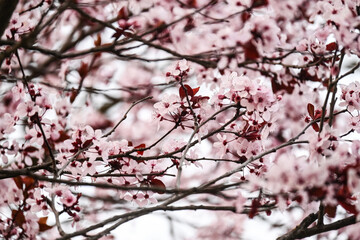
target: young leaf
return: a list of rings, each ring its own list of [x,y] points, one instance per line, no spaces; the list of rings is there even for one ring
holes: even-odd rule
[[[182,99],[186,98],[186,94],[191,97],[195,96],[194,95],[193,89],[188,85],[186,84],[185,83],[184,87],[180,86],[179,91],[179,95],[181,99]],[[186,88],[186,92],[185,90],[184,88]],[[196,93],[198,91],[197,89]]]
[[[19,189],[22,189],[23,185],[23,182],[21,177],[19,176],[15,177],[13,179],[16,185]]]
[[[163,189],[165,190],[166,188],[165,184],[160,180],[158,179],[152,179],[150,182],[151,186],[154,187],[158,188]],[[160,194],[166,193],[164,192],[166,191],[158,190],[156,191],[154,191]]]
[[[146,147],[146,145],[145,144],[141,144],[133,148],[136,149],[141,149]],[[144,151],[141,150],[139,151],[136,152],[140,155],[143,155]]]
[[[308,103],[307,108],[309,114],[314,121],[314,106],[310,103]]]
[[[38,221],[39,227],[39,231],[42,232],[43,232],[52,228],[53,226],[46,225],[48,224],[46,223],[48,218],[49,217],[41,217]]]
[[[317,123],[313,123],[312,126],[313,129],[317,132],[321,131],[320,130],[320,129]]]
[[[324,209],[324,211],[327,215],[328,217],[333,218],[337,215],[336,214],[337,206],[326,205]]]
[[[192,89],[193,93],[193,95],[197,95],[195,94],[199,91],[200,87],[199,87]]]
[[[25,217],[22,210],[12,210],[12,217],[15,224],[20,227],[25,223]]]

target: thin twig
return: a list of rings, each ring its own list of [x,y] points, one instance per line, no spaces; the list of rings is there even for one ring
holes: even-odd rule
[[[116,129],[127,117],[127,115],[133,107],[140,103],[153,98],[152,96],[148,96],[148,97],[143,98],[132,103],[131,105],[125,113],[124,115],[116,125],[107,133],[102,136],[104,138],[110,136]]]

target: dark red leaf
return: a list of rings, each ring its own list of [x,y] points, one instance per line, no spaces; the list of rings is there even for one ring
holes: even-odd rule
[[[276,93],[282,90],[285,90],[287,93],[292,94],[295,87],[294,85],[295,81],[291,83],[288,85],[282,84],[284,83],[279,82],[274,78],[273,77],[271,81],[272,89],[273,93]]]
[[[197,5],[197,0],[188,0],[188,6],[193,7],[191,8],[196,8],[198,4]]]
[[[338,47],[336,42],[331,42],[333,43],[330,43],[326,45],[326,50],[328,51],[332,51],[337,50],[337,46]]]
[[[205,100],[211,99],[207,96],[195,96],[192,98],[192,102],[195,103],[199,103],[197,102],[207,99]]]
[[[127,20],[128,18],[129,12],[128,14],[128,10],[125,6],[121,8],[118,13],[118,19],[122,19]]]
[[[146,145],[145,144],[141,144],[133,148],[136,149],[141,149],[146,147]],[[140,155],[143,155],[144,151],[138,151],[136,152]]]
[[[316,75],[318,74],[310,75],[309,72],[305,69],[301,69],[301,70],[298,76],[300,80],[305,81],[307,80],[308,81],[320,82],[323,80],[321,79]]]
[[[249,12],[246,11],[241,14],[241,20],[245,23],[249,18],[250,20],[251,14]]]
[[[322,110],[316,110],[314,114],[314,120],[319,119],[321,118],[322,114]]]
[[[14,177],[13,179],[16,185],[19,189],[23,190],[23,187],[25,183],[25,189],[28,190],[33,189],[35,186],[35,179],[34,179],[30,177],[24,177],[16,176],[18,177]]]
[[[184,27],[183,31],[186,32],[192,30],[194,27],[195,29],[195,26],[193,18],[188,18],[186,25]]]
[[[27,147],[24,149],[24,151],[29,153],[34,152],[40,150],[38,148],[31,146]]]
[[[78,68],[78,72],[81,78],[85,78],[89,71],[88,64],[83,62],[81,62],[81,65],[79,69]]]
[[[326,194],[327,193],[326,190],[320,187],[315,187],[308,190],[309,191],[309,195],[318,199],[319,199],[323,198]]]
[[[156,192],[160,194],[166,193],[164,192],[166,191],[162,191],[165,190],[166,190],[166,186],[165,185],[161,180],[157,179],[152,179],[150,182],[151,186],[154,187],[158,188],[163,189],[163,190],[158,190],[154,192]]]
[[[314,110],[315,110],[313,105],[310,103],[308,103],[307,108],[309,114],[312,119],[314,120]]]
[[[258,208],[261,206],[259,201],[258,199],[254,199],[253,201],[252,199],[251,208],[248,214],[249,218],[251,219],[258,214]]]
[[[344,201],[339,201],[339,203],[344,209],[350,213],[355,214],[357,214],[357,211],[355,206]]]
[[[59,132],[60,137],[55,141],[56,143],[63,142],[71,137],[68,135],[67,134],[65,131],[61,130]]]
[[[252,142],[256,140],[260,140],[261,139],[261,135],[257,132],[250,132],[246,133],[244,134],[246,135],[242,136],[250,142]]]
[[[244,50],[245,59],[248,60],[255,60],[259,58],[260,56],[254,44],[250,41],[248,42],[243,46]]]
[[[25,217],[22,210],[12,210],[12,218],[15,224],[20,227],[25,223]]]
[[[328,205],[324,207],[324,213],[327,214],[328,217],[333,218],[337,215],[336,214],[337,206],[332,206]]]
[[[82,146],[84,148],[85,148],[91,145],[92,143],[92,139],[88,139],[90,140],[85,141]]]
[[[180,86],[179,91],[179,95],[181,99],[184,99],[186,97],[186,93],[187,93],[188,96],[193,97],[194,95],[193,89],[189,86],[190,85],[185,84],[183,88],[182,86]],[[186,88],[186,92],[185,91],[184,87],[185,87]]]
[[[317,123],[313,123],[312,126],[313,129],[317,132],[321,131],[320,130],[320,129]]]
[[[269,5],[268,4],[268,0],[253,0],[252,6],[250,7],[255,8],[265,6]]]
[[[197,95],[195,94],[199,91],[200,87],[199,87],[192,89],[193,93],[193,95]]]
[[[116,31],[112,36],[113,38],[118,39],[124,32],[124,30],[119,28],[118,28],[114,31]]]
[[[101,38],[100,34],[97,34],[97,38],[98,39],[94,40],[94,45],[97,47],[101,46]]]
[[[75,100],[78,94],[78,91],[77,90],[73,88],[71,91],[70,99],[70,103],[73,103]]]

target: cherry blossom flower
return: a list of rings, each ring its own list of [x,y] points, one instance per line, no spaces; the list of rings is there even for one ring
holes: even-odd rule
[[[26,95],[24,87],[22,83],[18,83],[17,85],[12,88],[12,90],[13,96],[15,100],[24,99],[25,97],[25,93]]]
[[[44,139],[40,131],[38,131],[34,128],[30,129],[27,129],[26,131],[25,140],[28,140],[29,142],[29,144],[37,143],[38,145],[42,146],[44,142]]]
[[[15,131],[14,124],[15,126],[17,117],[12,117],[11,114],[7,113],[4,114],[4,115],[0,117],[1,121],[0,122],[0,138],[2,138],[5,134],[9,134]]]
[[[161,101],[154,104],[154,108],[158,109],[157,110],[157,113],[161,115],[162,116],[164,116],[169,113],[174,112],[180,107],[180,100],[178,96],[174,94],[164,94]]]
[[[35,105],[35,103],[31,101],[26,101],[28,102],[23,102],[18,105],[17,112],[19,117],[21,118],[26,116],[30,117],[40,112],[40,108],[39,107]]]
[[[65,206],[70,207],[74,205],[76,203],[77,199],[69,190],[65,190],[63,191],[62,191],[60,200]]]
[[[216,151],[218,156],[221,158],[225,155],[228,149],[227,148],[228,141],[227,140],[227,135],[222,135],[218,133],[216,136],[218,140],[218,141],[213,144],[214,148],[218,151]]]
[[[344,86],[343,85],[341,98],[343,101],[344,102],[340,103],[340,106],[347,106],[349,111],[360,110],[360,83],[358,82],[352,82],[352,83],[346,86]]]

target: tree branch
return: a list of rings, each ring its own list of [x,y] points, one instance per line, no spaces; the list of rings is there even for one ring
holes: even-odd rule
[[[18,3],[18,0],[0,0],[0,37],[3,35],[7,27],[13,13]]]

